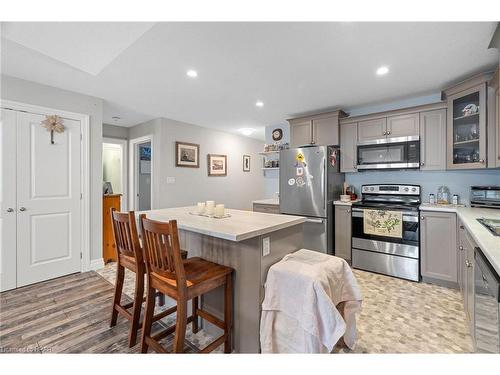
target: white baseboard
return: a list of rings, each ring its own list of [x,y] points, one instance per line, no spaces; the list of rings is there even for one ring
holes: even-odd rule
[[[104,262],[103,258],[98,258],[100,259],[94,259],[90,261],[89,270],[90,271],[96,270],[104,268]]]

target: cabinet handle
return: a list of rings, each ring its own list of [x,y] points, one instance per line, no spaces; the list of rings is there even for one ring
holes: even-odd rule
[[[420,219],[422,220],[425,220],[425,217],[423,216],[422,215]]]
[[[472,267],[472,263],[468,260],[467,261],[466,259],[465,264],[467,268],[471,268]]]
[[[383,135],[387,135],[388,134],[386,130],[385,132],[384,130]]]
[[[8,207],[10,208],[7,208],[6,212],[10,213],[15,211],[13,210],[15,209]]]
[[[391,133],[391,131],[387,131],[387,135],[390,135]]]
[[[465,228],[463,227],[465,226],[461,225],[458,227],[462,230]]]
[[[479,162],[482,164],[486,163],[485,162],[485,160],[483,159],[479,159]]]
[[[424,162],[420,162],[420,166],[424,166],[425,163]]]
[[[24,207],[20,207],[20,209],[18,210],[22,211],[26,211],[26,208]]]
[[[461,244],[459,247],[459,250],[463,250],[463,246]]]
[[[351,210],[347,210],[347,213],[351,213]]]

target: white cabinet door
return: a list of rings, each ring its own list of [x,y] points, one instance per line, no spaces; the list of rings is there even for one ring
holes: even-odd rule
[[[421,151],[420,149],[421,170],[446,170],[446,147],[447,143],[446,138],[446,109],[442,109],[440,110],[435,110],[420,113],[420,141]]]
[[[65,132],[54,134],[54,144],[51,144],[50,133],[40,124],[46,116],[27,113],[18,113],[17,124],[17,287],[80,271],[81,258],[81,158],[80,121],[64,119]]]
[[[11,110],[1,110],[0,129],[0,211],[0,291],[5,291],[16,287],[16,182],[16,112]]]

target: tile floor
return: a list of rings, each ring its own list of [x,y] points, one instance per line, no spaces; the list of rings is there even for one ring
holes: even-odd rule
[[[412,282],[358,270],[353,270],[357,279],[363,295],[362,311],[358,317],[358,342],[354,352],[359,353],[469,353],[473,351],[471,339],[459,291],[428,284]],[[210,336],[201,331],[194,336],[188,327],[187,339],[197,347],[202,346],[212,340]],[[104,269],[96,271],[109,282],[114,283],[116,264],[108,264]],[[133,297],[134,283],[133,274],[126,274],[124,292]]]

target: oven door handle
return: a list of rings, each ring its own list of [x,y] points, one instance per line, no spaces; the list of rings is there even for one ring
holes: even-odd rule
[[[402,220],[408,222],[418,222],[418,213],[416,212],[402,212],[403,217]],[[356,208],[352,208],[352,217],[363,217],[363,209]]]

